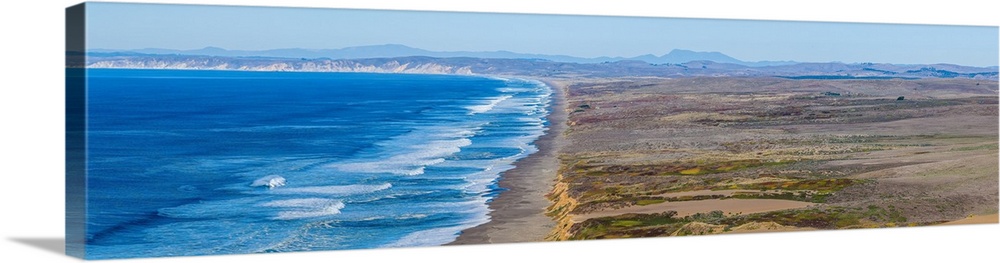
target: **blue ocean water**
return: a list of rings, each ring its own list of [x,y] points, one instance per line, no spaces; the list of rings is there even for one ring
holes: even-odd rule
[[[460,231],[489,221],[487,202],[500,191],[495,183],[503,171],[513,168],[513,162],[538,150],[531,143],[546,131],[550,88],[537,81],[463,76],[390,74],[89,69],[87,88],[87,258],[148,257],[440,245],[454,240]]]

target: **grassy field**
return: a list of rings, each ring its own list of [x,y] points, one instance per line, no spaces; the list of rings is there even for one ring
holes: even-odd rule
[[[998,213],[998,102],[996,81],[959,79],[801,80],[774,78],[706,77],[673,79],[646,78],[582,79],[568,80],[566,145],[560,152],[559,182],[550,197],[555,201],[548,214],[560,222],[548,239],[590,239],[774,231],[912,226],[938,224],[977,215]]]

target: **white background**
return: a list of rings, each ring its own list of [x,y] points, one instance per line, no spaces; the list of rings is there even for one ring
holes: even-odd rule
[[[948,262],[972,261],[991,262],[1000,257],[995,253],[1000,240],[1000,225],[985,225],[865,230],[824,231],[669,238],[636,239],[616,241],[555,242],[528,244],[314,252],[258,255],[215,256],[132,260],[118,262],[360,262],[364,261],[503,262],[666,262],[682,260],[714,262],[734,260],[755,262],[770,261],[838,262],[853,261],[867,262],[880,261],[897,262],[906,260]],[[56,242],[63,237],[63,88],[64,8],[79,3],[75,1],[49,0],[44,1],[10,0],[0,4],[0,46],[0,168],[0,235],[0,251],[4,262],[71,262],[76,260],[62,255]],[[411,0],[385,1],[282,1],[270,0],[136,1],[131,2],[188,3],[423,10],[649,16],[824,21],[872,22],[999,26],[1000,18],[994,1],[951,0],[947,1],[886,1],[875,3],[854,0],[820,1],[735,0],[685,1],[681,4],[666,4],[655,1],[548,1],[544,0],[472,1]]]

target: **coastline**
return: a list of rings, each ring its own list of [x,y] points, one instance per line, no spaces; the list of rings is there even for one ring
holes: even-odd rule
[[[504,172],[498,182],[499,187],[507,189],[489,203],[490,221],[484,224],[464,230],[456,240],[447,245],[506,243],[543,241],[546,235],[556,226],[556,222],[545,214],[545,209],[552,204],[546,196],[554,186],[559,165],[558,154],[560,149],[565,143],[563,133],[566,128],[565,92],[563,84],[549,80],[538,79],[551,88],[553,92],[549,114],[546,118],[549,123],[549,130],[534,142],[539,151],[514,163],[515,168]]]

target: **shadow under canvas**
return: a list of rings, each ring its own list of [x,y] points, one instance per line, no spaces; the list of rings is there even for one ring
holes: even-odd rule
[[[65,255],[65,238],[10,238],[10,240],[23,244],[61,255]]]

